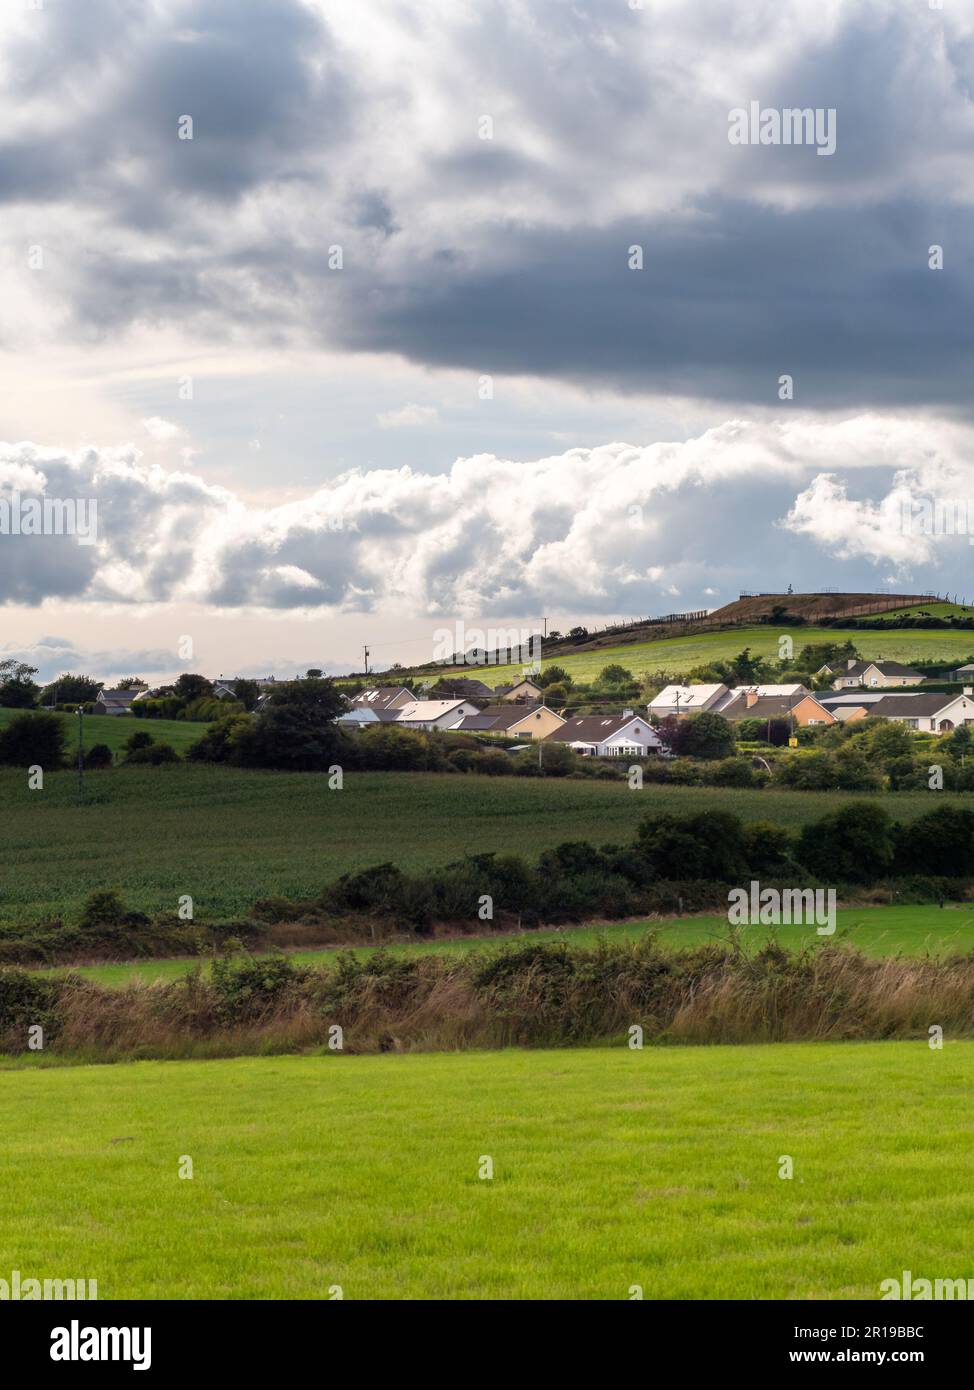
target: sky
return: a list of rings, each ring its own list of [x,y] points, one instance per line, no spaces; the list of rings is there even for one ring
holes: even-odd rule
[[[430,660],[446,628],[570,627],[723,605],[744,589],[929,591],[974,598],[974,8],[957,0],[749,0],[475,0],[9,0],[0,16],[0,656],[30,661],[46,679],[65,670],[160,680],[187,669],[225,675],[361,670],[366,643],[375,669]],[[95,534],[12,534],[26,499],[96,503]],[[781,144],[764,112],[815,111],[835,140]]]

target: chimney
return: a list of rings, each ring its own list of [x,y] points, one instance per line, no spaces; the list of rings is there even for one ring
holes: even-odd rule
[[[750,709],[757,701],[759,697],[755,691],[748,691],[745,696],[746,704],[746,708]]]
[[[851,658],[847,660],[847,670],[852,668],[856,664],[856,660]]]
[[[634,710],[630,709],[624,709],[622,713],[624,717],[630,717],[634,716]]]
[[[974,687],[969,686],[965,686],[963,689],[963,695],[970,697],[974,695]]]

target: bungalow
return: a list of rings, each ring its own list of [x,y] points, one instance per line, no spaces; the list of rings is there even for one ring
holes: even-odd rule
[[[492,694],[507,702],[522,701],[537,701],[542,699],[543,689],[527,677],[520,679],[510,686],[498,686]]]
[[[584,756],[614,757],[618,756],[643,757],[660,752],[661,744],[657,733],[648,720],[632,711],[626,711],[620,716],[580,716],[569,719],[547,737],[547,742],[568,744]]]
[[[546,738],[565,723],[564,719],[553,710],[543,705],[535,706],[504,705],[486,708],[477,715],[465,719],[454,728],[461,732],[482,732],[503,733],[515,738]]]
[[[378,709],[402,708],[416,700],[414,692],[403,686],[398,687],[375,687],[364,690],[352,697],[350,702],[354,708],[363,706]]]
[[[144,692],[139,689],[109,689],[102,687],[94,703],[93,713],[103,715],[123,715],[131,713],[131,707],[134,701]]]
[[[816,674],[833,676],[832,685],[835,690],[857,687],[887,688],[919,685],[924,679],[922,673],[900,663],[891,661],[869,661],[848,659],[845,666],[825,664]]]
[[[453,729],[466,718],[480,713],[478,707],[465,700],[418,700],[413,699],[410,703],[397,708],[395,723],[404,727],[427,730],[438,729]]]
[[[950,673],[949,679],[962,682],[974,680],[974,663],[968,663]]]
[[[759,695],[755,689],[740,691],[732,702],[721,707],[720,714],[729,721],[738,722],[747,719],[771,720],[776,719],[792,720],[799,726],[831,725],[837,722],[836,716],[813,696],[799,686],[793,693],[785,695]]]
[[[494,690],[483,682],[475,679],[465,678],[445,678],[436,683],[430,690],[433,695],[444,697],[449,696],[471,699],[482,699],[493,700],[495,696]]]
[[[731,693],[725,684],[691,684],[689,685],[668,685],[651,700],[647,708],[650,714],[662,718],[672,715],[687,714],[712,709]]]
[[[889,696],[870,706],[869,711],[871,715],[902,723],[909,729],[938,733],[948,732],[962,724],[974,724],[974,687],[965,687],[962,695],[922,694],[911,698],[897,695]]]

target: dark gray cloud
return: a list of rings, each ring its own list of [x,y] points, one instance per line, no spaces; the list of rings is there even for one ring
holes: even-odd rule
[[[18,29],[8,56],[11,102],[0,146],[0,191],[18,240],[46,235],[57,251],[41,292],[82,339],[114,337],[132,323],[178,326],[210,340],[396,353],[420,363],[496,373],[529,373],[635,392],[668,392],[778,405],[777,377],[794,375],[796,403],[817,407],[899,402],[969,409],[972,361],[974,109],[974,30],[963,12],[864,0],[819,23],[802,0],[628,6],[621,0],[530,6],[503,0],[468,8],[437,0],[351,10],[336,0],[159,0],[159,4],[95,0],[51,6]],[[836,108],[837,150],[825,158],[806,146],[731,146],[727,112],[754,99],[766,107]],[[927,268],[929,245],[944,246],[945,270]],[[645,269],[627,269],[627,248],[642,245]],[[194,140],[177,140],[177,119],[192,115]],[[329,267],[330,245],[343,246],[344,270]]]

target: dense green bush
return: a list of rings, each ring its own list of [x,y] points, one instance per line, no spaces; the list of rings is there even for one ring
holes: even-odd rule
[[[65,721],[56,714],[47,712],[17,714],[0,733],[0,764],[22,767],[37,765],[46,770],[54,770],[63,764],[65,752],[66,734]]]

